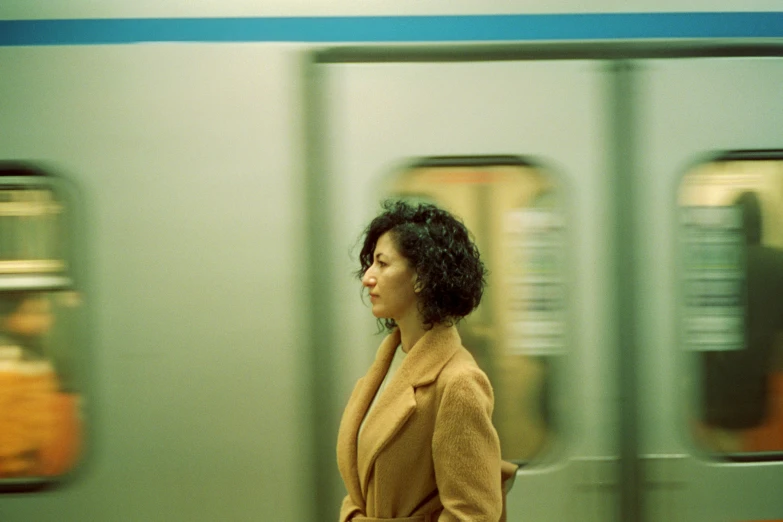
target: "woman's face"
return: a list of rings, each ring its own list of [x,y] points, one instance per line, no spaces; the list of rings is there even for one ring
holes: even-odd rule
[[[373,263],[366,271],[362,279],[362,284],[368,288],[371,302],[373,315],[378,318],[392,319],[399,324],[405,318],[418,313],[417,306],[417,296],[415,290],[416,274],[409,261],[399,252],[391,235],[388,231],[379,237],[374,252]]]

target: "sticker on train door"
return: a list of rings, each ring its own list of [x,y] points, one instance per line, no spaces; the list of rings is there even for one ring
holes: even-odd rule
[[[725,351],[742,349],[744,345],[744,313],[745,309],[744,288],[744,242],[741,210],[735,206],[703,206],[685,208],[682,215],[686,257],[685,261],[686,345],[689,349],[699,351]]]
[[[564,224],[561,214],[551,209],[529,208],[509,211],[506,217],[506,235],[512,261],[512,274],[510,278],[510,289],[508,333],[510,353],[529,355],[546,355],[561,354],[565,348],[563,259],[564,245],[563,233]]]

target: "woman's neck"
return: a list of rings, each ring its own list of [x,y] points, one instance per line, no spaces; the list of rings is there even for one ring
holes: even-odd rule
[[[408,353],[411,349],[421,338],[427,331],[418,316],[416,317],[410,317],[396,322],[400,332],[400,336],[403,352]]]

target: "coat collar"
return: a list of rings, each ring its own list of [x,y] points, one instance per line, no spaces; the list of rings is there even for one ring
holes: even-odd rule
[[[382,342],[374,362],[366,376],[362,392],[357,396],[351,416],[351,425],[348,431],[356,452],[357,471],[362,499],[366,498],[367,488],[373,465],[379,453],[413,413],[417,406],[414,389],[434,382],[441,370],[461,346],[461,341],[456,327],[436,326],[424,334],[412,348],[367,417],[361,436],[361,442],[357,443],[358,429],[389,367],[400,340],[399,330],[395,330]]]

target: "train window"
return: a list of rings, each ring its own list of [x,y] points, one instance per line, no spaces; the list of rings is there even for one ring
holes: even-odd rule
[[[694,439],[704,450],[730,458],[778,459],[783,453],[783,152],[757,151],[730,153],[696,167],[683,177],[678,196],[683,246],[683,343],[692,354],[698,375],[697,398],[691,412]]]
[[[473,235],[489,272],[487,287],[480,308],[458,325],[463,341],[490,378],[495,392],[495,424],[500,437],[503,458],[523,463],[540,454],[554,439],[556,420],[553,410],[553,381],[558,363],[566,351],[564,259],[564,221],[558,184],[553,176],[542,168],[517,157],[447,157],[421,159],[391,177],[386,193],[408,200],[433,203],[461,217]]]
[[[82,410],[84,379],[83,365],[84,341],[81,317],[82,299],[74,264],[74,237],[72,223],[73,198],[63,181],[24,166],[0,164],[0,492],[31,491],[55,484],[72,472],[80,458],[84,432]]]

